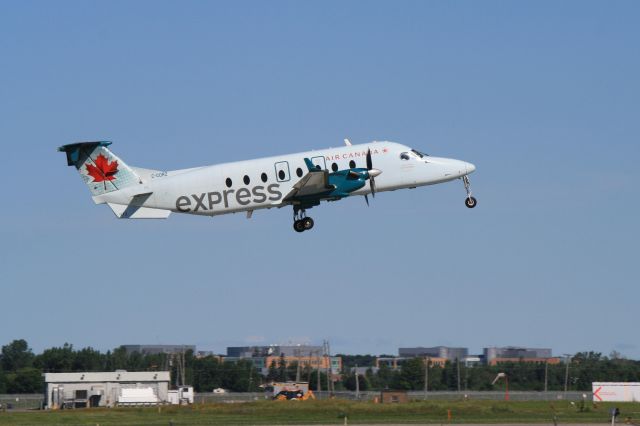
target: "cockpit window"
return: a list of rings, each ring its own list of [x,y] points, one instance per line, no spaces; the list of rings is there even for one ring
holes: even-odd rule
[[[400,158],[403,160],[408,160],[410,159],[410,155],[406,152],[402,152],[400,155]]]
[[[426,157],[430,156],[429,155],[425,153],[423,153],[414,149],[410,150],[421,158]]]

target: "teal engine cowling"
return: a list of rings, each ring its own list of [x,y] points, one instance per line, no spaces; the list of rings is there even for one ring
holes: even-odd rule
[[[316,166],[307,158],[304,159],[310,173],[324,173],[326,177],[326,191],[300,197],[297,200],[301,208],[309,208],[319,204],[321,200],[337,200],[349,196],[355,191],[364,187],[367,181],[369,181],[372,195],[375,194],[375,183],[374,178],[383,172],[372,167],[371,154],[369,149],[366,156],[367,164],[367,168],[352,168],[329,173],[325,170],[321,170]],[[368,199],[365,193],[365,199],[368,205]]]
[[[369,173],[367,169],[361,168],[356,168],[352,169],[348,169],[335,172],[329,174],[328,179],[329,184],[334,186],[333,190],[329,192],[328,196],[332,198],[341,198],[349,196],[353,192],[365,186],[366,182],[369,178]]]

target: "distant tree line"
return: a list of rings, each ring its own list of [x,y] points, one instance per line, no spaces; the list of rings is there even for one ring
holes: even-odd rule
[[[456,361],[448,362],[442,367],[430,365],[427,373],[424,358],[408,359],[397,371],[383,365],[374,373],[375,357],[370,355],[341,355],[345,369],[333,385],[335,390],[356,390],[356,378],[352,366],[368,367],[365,373],[358,376],[359,389],[363,391],[384,389],[423,390],[428,375],[428,390],[504,390],[504,383],[490,384],[497,374],[504,371],[508,376],[510,390],[543,391],[545,381],[545,363],[512,362],[491,366],[482,365],[466,367]],[[113,371],[117,369],[132,371],[147,371],[170,370],[173,384],[178,376],[178,365],[168,354],[144,355],[136,352],[129,354],[122,347],[103,353],[89,347],[78,349],[69,344],[44,350],[41,354],[34,354],[25,340],[15,340],[3,347],[0,356],[0,393],[41,393],[44,385],[42,373],[48,372]],[[259,391],[262,384],[273,381],[300,380],[309,381],[312,389],[327,390],[327,376],[324,370],[319,372],[306,365],[286,364],[283,358],[268,365],[268,375],[263,377],[250,361],[225,362],[214,356],[195,357],[192,351],[186,351],[184,359],[184,370],[187,383],[192,384],[197,392],[210,392],[217,387],[237,392]],[[573,355],[569,368],[568,390],[590,391],[592,381],[640,381],[640,361],[624,359],[614,352],[608,357],[596,352],[581,352]],[[547,387],[551,392],[564,390],[566,364],[548,364],[547,369]]]

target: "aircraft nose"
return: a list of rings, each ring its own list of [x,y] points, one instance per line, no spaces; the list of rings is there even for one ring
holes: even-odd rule
[[[468,175],[476,170],[476,166],[475,165],[471,163],[465,162],[465,166],[467,173]]]

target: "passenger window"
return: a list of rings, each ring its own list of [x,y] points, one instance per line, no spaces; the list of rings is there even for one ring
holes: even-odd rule
[[[333,172],[334,172],[338,171],[338,167],[337,163],[332,163],[332,166],[331,167]]]
[[[303,172],[301,168],[297,168],[296,173],[298,177],[302,177],[303,176]]]
[[[225,182],[227,187],[230,188],[232,185],[232,180],[230,178],[226,178],[226,181]]]
[[[349,167],[352,168],[356,168],[356,164],[354,160],[351,160],[349,163]]]
[[[282,182],[291,180],[289,165],[287,161],[281,161],[274,164],[274,165],[277,181]]]
[[[400,154],[400,158],[403,160],[409,160],[410,158],[410,157],[409,153],[405,152],[403,152]]]
[[[262,182],[266,183],[268,179],[267,174],[263,172],[261,175],[261,178]]]
[[[249,179],[248,175],[245,175],[243,179],[245,185],[249,185],[250,181],[250,177]]]

